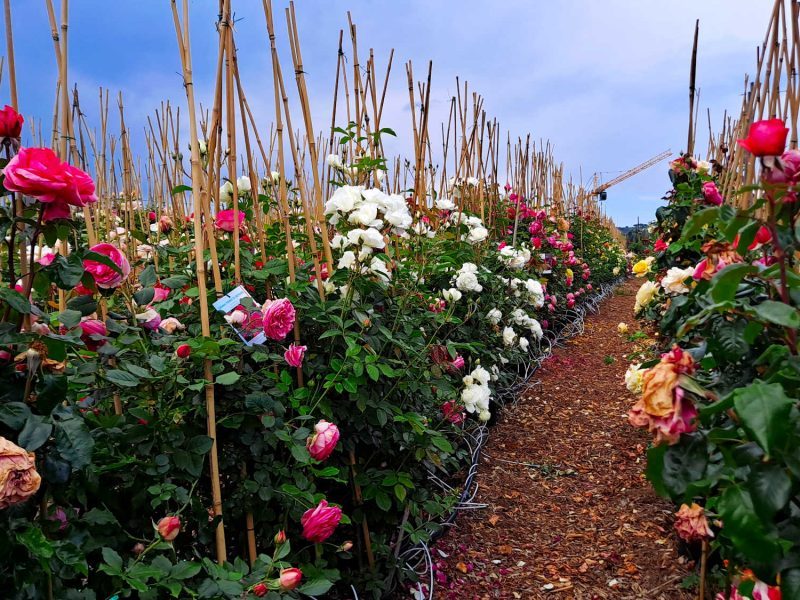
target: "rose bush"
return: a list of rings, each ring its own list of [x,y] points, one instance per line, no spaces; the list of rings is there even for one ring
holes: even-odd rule
[[[722,569],[717,572],[720,589],[729,589],[731,576],[738,581],[732,597],[750,597],[755,587],[764,591],[764,597],[800,598],[800,539],[796,525],[800,476],[797,460],[800,443],[800,413],[796,404],[800,393],[797,331],[800,327],[800,299],[798,205],[794,196],[796,150],[783,151],[788,131],[780,119],[754,123],[741,146],[762,159],[759,184],[739,192],[753,195],[753,201],[746,209],[723,200],[717,184],[723,168],[701,169],[690,156],[673,162],[670,174],[674,187],[668,194],[668,204],[658,209],[653,233],[668,244],[655,253],[636,301],[635,312],[658,328],[661,351],[672,349],[660,359],[632,366],[626,378],[629,389],[642,395],[630,413],[631,424],[646,427],[656,435],[648,454],[648,476],[657,491],[681,505],[676,526],[683,539],[707,542],[712,564],[728,566],[728,576]]]

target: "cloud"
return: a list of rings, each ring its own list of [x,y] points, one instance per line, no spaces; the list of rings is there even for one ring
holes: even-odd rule
[[[514,139],[530,132],[533,139],[549,139],[555,146],[555,156],[577,180],[580,170],[587,182],[594,171],[603,171],[606,180],[669,147],[676,153],[686,145],[689,61],[695,18],[701,23],[698,70],[701,110],[698,141],[707,139],[705,108],[710,106],[713,126],[719,126],[724,108],[737,113],[744,73],[755,66],[755,47],[762,42],[770,7],[750,0],[674,0],[668,3],[627,0],[532,2],[528,0],[433,2],[426,0],[336,0],[295,3],[315,127],[323,132],[329,125],[339,28],[347,28],[346,12],[349,8],[357,27],[362,64],[372,48],[382,69],[393,47],[395,58],[382,124],[397,130],[400,139],[387,143],[388,150],[408,153],[411,149],[410,116],[404,62],[411,59],[416,79],[424,77],[428,59],[433,60],[433,89],[430,128],[433,147],[440,147],[440,121],[446,119],[457,75],[485,99],[485,108]],[[76,0],[71,6],[70,55],[72,80],[78,80],[85,103],[95,103],[97,85],[124,91],[127,120],[134,138],[140,137],[147,117],[166,97],[181,105],[184,97],[179,75],[180,66],[168,3],[113,3],[102,0]],[[56,70],[46,13],[39,3],[21,3],[14,14],[22,111],[50,120]],[[237,42],[242,79],[263,138],[267,138],[274,111],[269,45],[260,1],[235,1]],[[664,163],[609,190],[607,211],[620,225],[649,220],[668,183]],[[196,0],[191,3],[192,43],[198,98],[209,107],[216,59],[216,0]],[[276,29],[287,89],[294,99],[296,94],[284,24],[283,3],[275,2]],[[346,30],[343,44],[349,66],[352,62],[352,50]],[[293,125],[302,128],[301,116],[293,99]],[[89,121],[98,122],[89,105]]]

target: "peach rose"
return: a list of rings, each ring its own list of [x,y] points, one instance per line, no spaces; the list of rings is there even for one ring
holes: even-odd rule
[[[41,478],[35,467],[35,455],[18,446],[4,438],[0,436],[0,510],[24,502],[38,491],[41,483]]]

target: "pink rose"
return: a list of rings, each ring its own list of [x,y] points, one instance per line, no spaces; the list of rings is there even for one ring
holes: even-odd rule
[[[234,217],[234,213],[233,209],[226,209],[218,212],[216,216],[215,227],[223,231],[231,233],[233,232],[236,225]],[[238,221],[240,230],[243,229],[242,218],[242,211],[239,211],[238,219],[235,220]]]
[[[291,344],[284,354],[284,358],[289,365],[293,367],[300,367],[303,361],[305,352],[308,348],[305,346],[300,346],[295,344]]]
[[[702,186],[702,191],[705,201],[709,203],[714,205],[719,206],[723,204],[724,200],[714,182],[708,181],[710,182],[705,182]]]
[[[288,299],[284,298],[277,300],[267,300],[262,307],[263,321],[263,328],[265,333],[268,338],[278,341],[283,340],[292,329],[295,321],[295,309]]]
[[[280,570],[279,580],[281,591],[289,591],[295,589],[300,583],[302,579],[302,573],[300,569],[296,568],[288,568]]]
[[[0,510],[24,502],[38,491],[41,483],[41,478],[35,467],[35,455],[16,445],[7,439],[0,437]]]
[[[181,524],[179,517],[175,516],[167,516],[160,520],[157,525],[157,530],[160,536],[166,541],[170,542],[174,540],[180,532]]]
[[[105,338],[108,334],[107,327],[103,321],[96,319],[88,319],[81,322],[79,325],[82,330],[81,339],[89,350],[95,351],[107,342]]]
[[[83,261],[84,269],[91,274],[97,286],[104,289],[112,289],[118,287],[126,280],[130,273],[131,269],[130,264],[124,254],[114,245],[107,243],[100,243],[90,248],[90,251],[100,254],[108,258],[119,267],[119,273],[108,265],[89,259]]]
[[[166,234],[170,232],[173,228],[174,224],[171,218],[166,215],[162,215],[159,220],[159,227],[161,232]]]
[[[17,155],[12,158],[3,170],[5,175],[4,186],[9,190],[35,197],[45,205],[42,217],[45,222],[56,219],[70,217],[70,206],[82,207],[97,201],[94,183],[89,175],[79,169],[61,161],[52,150],[45,148],[22,148]]]
[[[465,421],[465,415],[464,411],[460,409],[455,400],[449,400],[442,404],[441,409],[443,415],[445,419],[454,424],[458,425]]]
[[[316,460],[323,461],[331,455],[339,440],[340,434],[337,426],[324,420],[320,420],[314,427],[315,433],[307,439],[306,447],[312,457]]]
[[[703,507],[693,502],[691,507],[686,504],[682,504],[676,515],[675,527],[679,537],[688,542],[701,541],[715,536],[709,526],[705,516]]]
[[[782,154],[784,150],[787,136],[789,131],[786,127],[783,120],[775,118],[755,122],[750,126],[747,138],[738,140],[738,144],[756,156],[776,156]]]
[[[303,529],[302,536],[307,540],[314,543],[321,543],[331,536],[338,525],[342,517],[342,512],[340,508],[335,506],[329,506],[326,500],[322,500],[317,507],[308,510],[302,515],[301,522]]]

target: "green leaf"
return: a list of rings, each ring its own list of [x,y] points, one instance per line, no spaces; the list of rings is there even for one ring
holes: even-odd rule
[[[82,520],[92,525],[115,525],[120,526],[115,516],[108,510],[96,508],[93,508],[84,514]]]
[[[184,192],[190,191],[192,190],[191,186],[183,185],[176,185],[171,191],[171,195],[175,195]]]
[[[757,271],[756,267],[745,263],[730,264],[724,268],[713,276],[710,283],[710,292],[713,299],[716,302],[732,301],[734,298],[739,285],[741,281],[744,277]]]
[[[299,462],[303,464],[309,463],[311,459],[310,455],[306,447],[302,445],[298,444],[293,444],[291,447],[291,452],[293,457]]]
[[[88,260],[102,264],[112,269],[116,273],[121,275],[122,271],[121,267],[115,263],[112,259],[105,255],[89,250],[84,253],[83,259],[84,261]]]
[[[173,566],[170,574],[170,578],[182,580],[191,578],[198,574],[202,568],[202,564],[186,561],[181,561]]]
[[[84,272],[83,264],[78,254],[72,254],[66,257],[59,254],[47,269],[52,275],[51,279],[60,289],[70,290],[78,284],[83,276]]]
[[[678,444],[667,447],[664,455],[662,478],[665,488],[673,498],[681,497],[686,491],[690,484],[703,478],[708,462],[709,451],[706,439],[698,434],[683,435]]]
[[[374,381],[378,381],[380,377],[380,373],[379,368],[372,364],[366,365],[366,370],[369,377]]]
[[[49,423],[44,423],[42,416],[30,415],[27,420],[24,427],[21,432],[17,441],[18,445],[29,451],[35,451],[45,443],[49,438],[52,432],[53,426]]]
[[[795,308],[782,302],[767,300],[753,307],[757,316],[765,321],[793,329],[800,329],[800,312]]]
[[[751,496],[748,492],[738,485],[734,485],[727,488],[719,500],[718,509],[724,525],[722,533],[731,540],[738,551],[753,562],[762,563],[768,563],[778,559],[780,552],[780,547],[775,533],[768,529],[763,520],[756,514]]]
[[[167,287],[171,289],[176,289],[181,288],[189,283],[189,279],[184,276],[173,276],[161,280],[161,285]]]
[[[742,426],[750,438],[757,442],[768,455],[772,455],[777,450],[785,446],[792,425],[789,417],[794,401],[788,397],[780,384],[766,384],[760,381],[755,381],[748,386],[733,391],[735,409],[741,420]]]
[[[14,310],[22,314],[28,314],[31,310],[31,304],[25,297],[14,289],[6,287],[0,287],[0,300],[4,301]]]
[[[122,568],[123,563],[122,559],[118,553],[114,550],[105,546],[102,550],[102,555],[104,560],[106,564],[110,566],[115,572],[120,573]]]
[[[141,273],[139,276],[139,280],[142,286],[146,288],[154,286],[157,280],[155,269],[153,265],[148,265]]]
[[[60,324],[69,329],[76,327],[80,322],[83,315],[81,311],[77,310],[68,309],[58,313],[57,318]]]
[[[138,377],[127,371],[117,369],[107,371],[106,378],[113,383],[121,387],[135,387],[139,385],[140,381]]]
[[[215,378],[215,383],[221,385],[232,385],[238,382],[241,377],[239,373],[233,372],[229,372],[220,375]]]
[[[55,426],[55,437],[56,447],[63,458],[69,462],[74,469],[81,469],[91,463],[94,441],[83,419],[73,418],[56,421]]]
[[[0,403],[0,421],[12,429],[17,430],[21,429],[31,414],[30,408],[25,404],[21,402]]]
[[[720,211],[718,207],[711,207],[696,212],[691,218],[686,221],[681,237],[685,239],[689,238],[697,234],[704,226],[709,224],[719,218]]]
[[[50,541],[46,538],[41,530],[37,527],[30,525],[27,529],[22,532],[16,534],[16,539],[29,550],[32,555],[40,559],[48,559],[52,557],[54,553],[54,549]]]
[[[791,493],[792,484],[789,476],[783,468],[776,464],[759,464],[752,467],[747,482],[755,508],[764,519],[770,519],[788,503]]]
[[[313,579],[296,589],[301,593],[310,596],[317,596],[325,593],[330,590],[333,584],[329,581],[325,579]]]
[[[186,445],[186,450],[195,454],[204,455],[210,450],[213,444],[213,439],[205,435],[197,435],[190,439]]]

